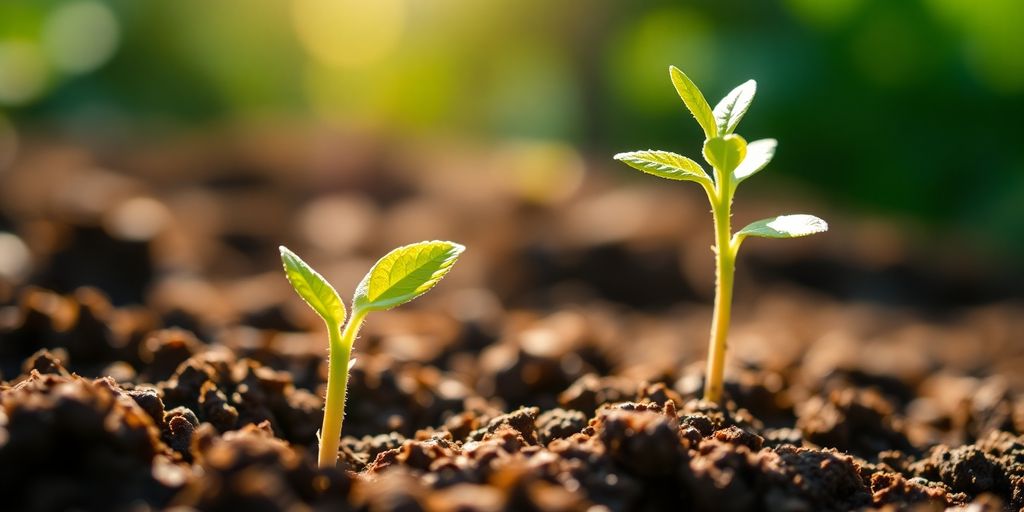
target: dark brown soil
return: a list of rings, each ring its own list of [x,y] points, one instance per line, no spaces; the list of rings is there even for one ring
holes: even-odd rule
[[[970,505],[975,510],[1024,510],[1024,303],[978,287],[969,302],[934,301],[930,291],[888,295],[839,276],[799,270],[858,266],[864,276],[888,257],[897,265],[913,261],[861,240],[856,253],[835,239],[771,250],[753,242],[742,262],[724,408],[700,400],[709,301],[694,290],[708,290],[706,212],[689,196],[591,179],[560,197],[535,197],[495,177],[443,188],[402,167],[409,161],[458,164],[424,147],[391,159],[373,144],[352,144],[356,156],[329,161],[332,174],[289,175],[295,143],[257,139],[236,150],[214,144],[189,145],[104,160],[105,165],[133,169],[131,175],[98,171],[82,153],[32,152],[0,182],[7,221],[33,251],[32,271],[16,279],[0,271],[0,356],[0,510],[368,510],[613,510],[939,510]],[[314,465],[326,366],[323,330],[280,277],[274,249],[282,241],[301,250],[343,290],[350,290],[372,260],[390,246],[422,238],[452,238],[470,246],[466,256],[439,288],[410,307],[370,317],[356,350],[338,469],[319,469]],[[127,198],[153,197],[165,210],[162,223],[146,237],[110,221]],[[106,188],[104,204],[84,206],[46,186],[76,177]],[[295,234],[294,225],[334,226],[317,217],[342,215],[333,229],[362,234],[317,240]],[[935,281],[931,290],[959,290],[959,280]],[[308,209],[310,191],[325,190]],[[636,209],[644,223],[622,218]],[[810,265],[807,253],[829,265]]]

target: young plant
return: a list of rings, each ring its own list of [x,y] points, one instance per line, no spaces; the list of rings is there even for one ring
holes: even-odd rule
[[[685,74],[674,66],[669,66],[670,78],[683,102],[705,132],[703,156],[714,172],[710,175],[696,161],[671,152],[650,150],[616,154],[614,158],[640,171],[671,180],[696,182],[703,187],[710,202],[715,231],[716,291],[710,337],[704,396],[706,400],[717,402],[721,400],[733,285],[735,259],[740,246],[746,237],[787,238],[799,237],[826,231],[828,227],[824,220],[808,214],[781,215],[753,222],[734,234],[731,230],[731,207],[737,186],[765,167],[773,157],[777,143],[775,139],[762,139],[748,143],[734,131],[752,102],[756,89],[756,81],[749,80],[734,89],[712,109],[699,89]]]
[[[354,360],[350,361],[354,341],[365,318],[370,312],[387,310],[410,301],[428,291],[445,276],[465,248],[461,245],[445,241],[426,241],[397,248],[386,255],[375,264],[358,285],[352,303],[352,315],[346,324],[346,308],[335,289],[318,273],[285,246],[279,248],[287,279],[298,294],[326,323],[329,339],[329,369],[324,420],[319,436],[320,441],[318,463],[320,467],[336,466],[343,420],[349,369]]]

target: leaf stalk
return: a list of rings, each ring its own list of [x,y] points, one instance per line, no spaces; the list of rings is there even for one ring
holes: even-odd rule
[[[715,168],[716,186],[714,196],[709,196],[715,229],[716,290],[712,320],[709,337],[706,379],[703,399],[718,403],[723,393],[725,359],[727,348],[727,338],[730,320],[736,256],[736,246],[732,243],[731,222],[732,185],[730,173]]]
[[[354,343],[367,312],[356,309],[342,331],[336,322],[327,322],[330,343],[328,363],[329,367],[323,424],[320,433],[320,444],[318,458],[318,467],[334,467],[337,463],[347,392],[348,377],[351,354]]]

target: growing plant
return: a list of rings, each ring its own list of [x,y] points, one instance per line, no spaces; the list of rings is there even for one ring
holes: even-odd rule
[[[352,303],[352,315],[346,324],[346,310],[343,302],[333,287],[322,276],[286,247],[279,247],[287,279],[298,294],[326,323],[329,339],[329,369],[324,420],[319,436],[318,465],[324,467],[336,465],[343,421],[348,375],[351,364],[350,357],[354,341],[363,322],[370,312],[387,310],[410,301],[428,291],[445,276],[465,248],[461,245],[445,241],[427,241],[396,248],[376,262],[357,287]]]
[[[826,231],[828,227],[824,220],[808,214],[781,215],[753,222],[734,234],[731,230],[731,207],[737,186],[765,167],[774,156],[777,140],[763,139],[748,143],[734,131],[752,102],[756,89],[756,81],[749,80],[734,89],[712,109],[697,86],[678,68],[669,66],[670,78],[681,99],[704,131],[703,156],[714,172],[710,175],[696,161],[671,152],[650,150],[616,154],[614,158],[640,171],[671,180],[696,182],[703,187],[711,205],[715,231],[716,290],[710,336],[704,399],[719,403],[723,389],[723,379],[732,296],[735,259],[740,246],[746,237],[793,238]]]

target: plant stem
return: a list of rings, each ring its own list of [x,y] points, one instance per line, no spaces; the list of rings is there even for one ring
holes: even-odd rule
[[[355,338],[367,313],[355,311],[342,331],[335,322],[328,322],[330,346],[329,357],[329,370],[324,418],[320,434],[320,442],[318,458],[318,467],[334,467],[337,462],[344,414],[350,357]]]
[[[716,290],[712,322],[710,332],[704,399],[717,403],[721,400],[724,384],[724,372],[728,330],[730,319],[736,252],[731,242],[731,207],[733,186],[729,174],[716,172],[718,186],[712,201],[712,209],[716,233]]]

